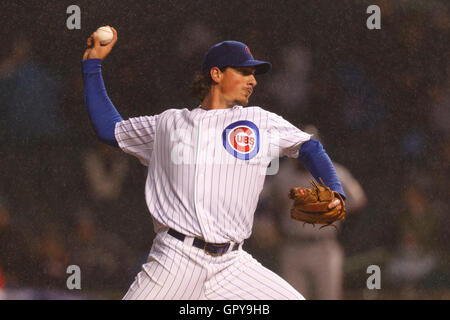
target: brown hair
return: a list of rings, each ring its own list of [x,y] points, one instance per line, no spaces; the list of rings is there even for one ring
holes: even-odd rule
[[[190,95],[202,101],[204,101],[203,100],[209,92],[211,87],[214,83],[209,73],[205,74],[200,72],[196,72],[190,85]],[[220,69],[223,73],[227,67],[224,67]]]

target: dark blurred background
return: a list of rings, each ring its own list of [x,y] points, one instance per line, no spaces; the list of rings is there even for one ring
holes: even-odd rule
[[[73,298],[121,298],[133,280],[150,249],[154,233],[144,197],[145,168],[135,159],[97,141],[84,106],[81,60],[87,38],[101,25],[112,25],[118,32],[118,42],[103,64],[103,75],[110,98],[124,118],[157,114],[168,108],[195,108],[199,102],[189,96],[188,87],[195,71],[199,71],[205,51],[214,43],[232,39],[247,43],[256,59],[272,61],[272,72],[259,78],[251,103],[278,114],[300,128],[310,123],[317,128],[330,157],[349,169],[367,193],[368,203],[361,214],[349,215],[338,231],[345,254],[344,281],[344,298],[403,298],[413,282],[396,275],[393,265],[411,246],[419,248],[430,260],[431,269],[425,267],[414,286],[419,298],[450,298],[449,243],[449,163],[450,157],[449,2],[444,0],[376,1],[174,1],[81,1],[5,1],[1,2],[0,94],[0,289],[20,299]],[[382,279],[382,289],[375,293],[366,290],[367,266],[374,264],[393,271]],[[73,264],[81,267],[82,289],[69,291],[66,286],[66,267]],[[373,3],[381,7],[381,30],[368,30],[366,8]],[[68,30],[66,8],[74,3],[81,8],[81,30]],[[260,250],[254,240],[248,250],[277,269],[277,259],[273,252]],[[413,258],[405,268],[417,268]]]

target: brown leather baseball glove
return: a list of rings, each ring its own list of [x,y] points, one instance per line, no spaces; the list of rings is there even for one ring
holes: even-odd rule
[[[299,187],[290,189],[289,198],[294,201],[291,207],[291,218],[310,224],[323,224],[319,229],[328,226],[337,227],[332,223],[339,220],[344,220],[346,210],[344,201],[339,193],[332,191],[329,187],[325,185],[323,181],[319,184],[312,180],[310,181],[314,188],[305,188]]]

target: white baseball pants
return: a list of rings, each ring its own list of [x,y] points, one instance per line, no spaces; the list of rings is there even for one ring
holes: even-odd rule
[[[123,299],[128,300],[163,300],[167,299],[184,300],[287,300],[295,299],[304,300],[303,296],[278,275],[263,266],[249,254],[241,249],[229,252],[221,256],[214,257],[208,254],[204,250],[192,246],[193,238],[187,236],[184,242],[175,238],[163,231],[157,234],[147,261],[142,267]]]

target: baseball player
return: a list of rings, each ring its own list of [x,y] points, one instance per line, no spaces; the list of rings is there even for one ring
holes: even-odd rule
[[[264,183],[266,170],[272,160],[284,156],[301,158],[317,180],[319,176],[334,190],[345,196],[331,161],[319,143],[281,117],[258,107],[247,107],[251,95],[257,83],[255,76],[270,71],[270,62],[255,60],[247,46],[238,41],[225,41],[212,46],[205,56],[201,73],[195,80],[193,86],[201,101],[200,105],[192,109],[170,109],[156,115],[137,117],[124,121],[108,97],[101,74],[101,64],[117,41],[117,32],[113,27],[114,39],[109,45],[101,46],[95,31],[89,38],[82,62],[85,104],[96,133],[102,141],[138,158],[148,169],[145,191],[146,202],[152,217],[156,235],[147,260],[123,299],[304,299],[302,295],[278,275],[264,267],[242,248],[244,240],[250,236],[255,208]],[[344,202],[337,200],[329,204],[330,208],[342,207]]]

